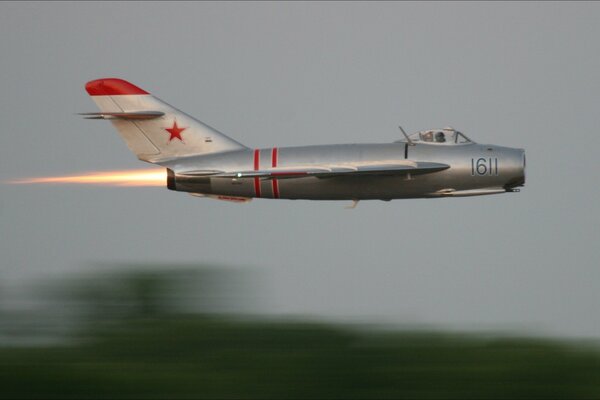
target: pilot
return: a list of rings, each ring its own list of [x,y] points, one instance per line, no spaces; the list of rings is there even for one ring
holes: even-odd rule
[[[440,131],[441,132],[437,132],[435,136],[435,141],[439,143],[447,142],[446,141],[445,135],[444,133]]]

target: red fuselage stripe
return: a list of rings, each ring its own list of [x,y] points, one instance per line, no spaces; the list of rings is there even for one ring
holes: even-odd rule
[[[256,149],[254,151],[254,169],[255,171],[259,170],[260,164],[260,150]],[[254,177],[254,185],[255,193],[256,197],[260,198],[261,196],[261,192],[260,181],[258,177]]]
[[[273,198],[277,199],[280,197],[279,192],[278,180],[273,178],[272,183]],[[277,167],[278,159],[278,149],[273,147],[272,152],[272,166],[273,168]]]

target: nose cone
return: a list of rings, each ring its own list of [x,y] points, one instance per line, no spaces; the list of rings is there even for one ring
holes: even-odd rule
[[[514,191],[515,188],[519,187],[524,186],[525,182],[525,172],[526,164],[525,149],[515,149],[511,152],[510,163],[510,176],[508,181],[505,185],[505,189],[508,191]]]

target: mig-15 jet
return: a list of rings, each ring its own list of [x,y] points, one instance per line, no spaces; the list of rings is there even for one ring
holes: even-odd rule
[[[523,149],[476,143],[462,133],[452,128],[426,130],[409,135],[401,128],[404,138],[393,143],[343,144],[253,149],[242,144],[168,104],[135,85],[121,79],[107,78],[88,82],[85,88],[101,111],[81,114],[87,118],[110,120],[130,149],[141,160],[164,167],[167,171],[166,186],[172,190],[186,192],[198,196],[245,203],[253,198],[327,200],[379,200],[471,196],[516,192],[525,183],[525,153]]]

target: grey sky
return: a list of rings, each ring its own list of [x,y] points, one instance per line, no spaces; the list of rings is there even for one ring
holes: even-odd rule
[[[263,269],[268,312],[328,316],[457,327],[526,329],[553,334],[600,337],[600,223],[597,154],[600,147],[598,111],[600,104],[600,4],[596,3],[194,3],[0,3],[0,179],[142,167],[107,122],[82,120],[73,113],[97,110],[82,87],[90,79],[113,76],[127,79],[251,147],[354,142],[390,142],[399,138],[398,123],[411,131],[452,125],[477,141],[527,149],[527,185],[521,193],[476,198],[361,202],[356,210],[344,210],[346,203],[257,200],[245,206],[201,199],[159,188],[127,188],[0,185],[0,277],[3,281],[86,268],[100,268],[96,262],[188,262]]]

